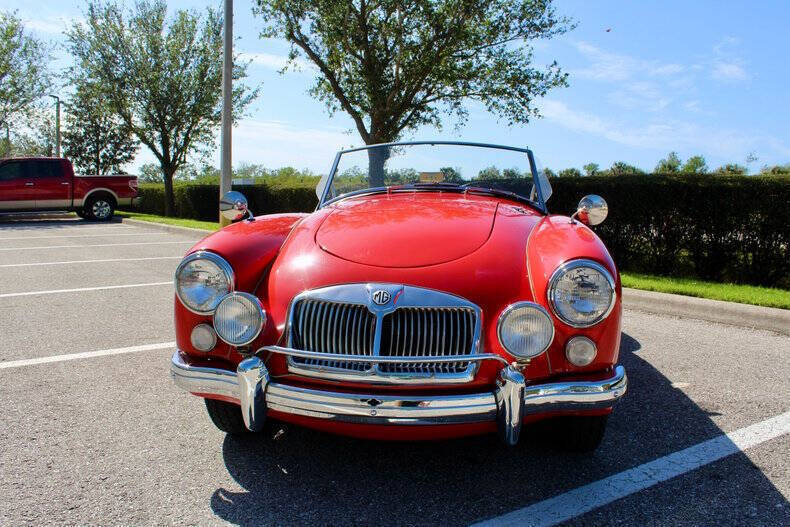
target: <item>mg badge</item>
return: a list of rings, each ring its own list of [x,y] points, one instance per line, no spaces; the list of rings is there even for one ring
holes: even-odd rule
[[[385,290],[381,289],[373,292],[371,297],[374,303],[381,306],[385,305],[389,302],[391,298],[391,294]]]

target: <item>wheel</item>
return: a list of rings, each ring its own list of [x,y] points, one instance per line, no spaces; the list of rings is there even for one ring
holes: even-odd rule
[[[576,452],[592,452],[599,446],[604,436],[608,415],[601,416],[586,416],[564,417],[556,419],[552,424],[554,437],[557,443],[565,450]]]
[[[84,209],[78,209],[74,212],[81,218],[84,219],[88,219],[88,216]]]
[[[90,219],[94,219],[100,221],[107,221],[113,217],[115,205],[113,200],[103,195],[100,195],[89,198],[85,206],[84,210]]]
[[[204,399],[209,416],[216,427],[220,430],[229,434],[236,435],[251,433],[246,427],[244,423],[240,407],[235,404],[213,399]]]

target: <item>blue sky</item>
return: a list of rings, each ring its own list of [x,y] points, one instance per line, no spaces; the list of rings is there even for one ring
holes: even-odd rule
[[[476,105],[471,105],[469,122],[458,132],[450,125],[443,130],[421,129],[409,139],[455,139],[509,144],[532,148],[545,166],[555,170],[595,162],[605,168],[619,159],[649,170],[672,149],[684,158],[701,153],[712,168],[727,162],[745,163],[750,152],[759,159],[748,166],[753,172],[763,165],[790,163],[790,120],[788,94],[790,79],[786,23],[790,18],[790,2],[779,0],[755,2],[713,1],[609,1],[557,0],[557,10],[579,22],[575,30],[559,38],[535,43],[536,63],[546,64],[556,59],[570,75],[570,87],[553,91],[537,103],[544,117],[526,125],[508,127]],[[278,75],[289,47],[284,42],[258,39],[260,21],[251,15],[252,2],[235,0],[234,30],[239,39],[236,50],[250,60],[248,84],[262,84],[261,97],[250,107],[249,115],[234,130],[233,163],[257,163],[270,167],[291,166],[326,171],[337,148],[361,145],[349,118],[339,113],[330,119],[322,105],[306,93],[314,75],[311,69]],[[77,0],[41,2],[3,0],[0,9],[16,10],[32,32],[57,44],[63,42],[62,30],[83,13],[84,2]],[[219,6],[222,2],[170,1],[170,8]],[[131,168],[154,159],[143,148]],[[60,49],[54,68],[67,66],[68,56]]]

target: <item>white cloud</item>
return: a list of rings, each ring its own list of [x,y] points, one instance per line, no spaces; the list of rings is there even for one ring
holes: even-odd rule
[[[66,30],[72,27],[73,23],[83,21],[83,17],[46,16],[48,17],[40,17],[25,19],[24,24],[25,28],[41,34],[52,35],[61,34]]]
[[[749,134],[739,130],[704,126],[694,123],[677,120],[666,120],[644,124],[636,124],[605,119],[589,113],[573,110],[564,103],[546,98],[541,105],[541,112],[546,119],[574,132],[591,134],[625,146],[652,149],[662,152],[673,150],[684,150],[729,159],[736,159],[751,151],[769,151],[781,157],[790,157],[790,147],[783,141],[775,137],[762,134]]]
[[[714,79],[725,81],[741,81],[748,80],[750,77],[742,65],[734,62],[715,61],[712,73]]]
[[[607,81],[620,81],[647,76],[664,77],[677,75],[684,72],[687,68],[677,63],[661,63],[657,61],[640,59],[627,55],[608,52],[586,42],[581,41],[575,43],[576,49],[590,61],[589,67],[571,72],[575,75],[584,78]]]

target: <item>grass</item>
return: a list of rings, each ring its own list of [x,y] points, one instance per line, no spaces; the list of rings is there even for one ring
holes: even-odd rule
[[[710,282],[689,278],[678,278],[623,272],[621,276],[623,286],[631,288],[733,302],[786,309],[790,309],[790,291],[787,290],[746,285]],[[216,230],[220,227],[218,222],[211,222],[188,219],[174,218],[124,211],[116,211],[118,216],[144,221],[208,230]]]
[[[786,309],[790,309],[790,291],[779,289],[747,285],[724,283],[710,282],[689,278],[677,278],[622,272],[621,277],[623,287],[703,298]]]
[[[150,214],[146,214],[134,212],[122,211],[116,211],[117,216],[143,221],[185,227],[208,230],[212,231],[219,229],[219,223],[189,219],[167,217]]]

